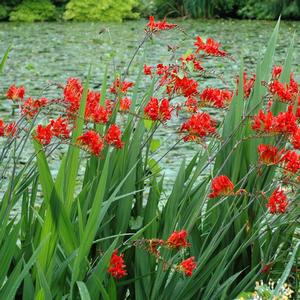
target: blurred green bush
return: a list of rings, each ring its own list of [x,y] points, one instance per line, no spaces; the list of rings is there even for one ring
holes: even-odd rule
[[[6,6],[1,4],[0,5],[0,20],[4,20],[8,18],[8,11]]]
[[[125,1],[121,0],[101,0],[103,1],[95,0],[71,0],[66,6],[66,10],[64,14],[64,20],[89,21],[102,21],[106,22],[111,21],[115,21],[119,22],[125,19],[135,19],[139,17],[139,13],[133,11],[139,4],[139,0],[129,0]]]
[[[55,15],[55,11],[56,9],[54,5],[55,4],[52,4],[50,0],[41,0],[37,1],[33,0],[23,0],[15,9],[15,10],[10,13],[10,18],[9,16],[10,21],[32,22],[36,21],[40,21],[53,20]]]

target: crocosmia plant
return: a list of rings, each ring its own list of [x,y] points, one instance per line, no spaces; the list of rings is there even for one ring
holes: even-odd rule
[[[101,82],[91,82],[92,67],[85,78],[72,77],[63,82],[54,84],[56,96],[52,98],[34,97],[27,92],[28,87],[13,82],[4,96],[14,113],[10,119],[0,119],[1,152],[0,157],[1,176],[0,231],[0,299],[200,299],[234,299],[240,295],[257,296],[261,291],[249,294],[256,281],[272,279],[276,283],[267,291],[272,299],[279,299],[285,286],[299,287],[299,264],[300,130],[300,96],[299,87],[292,70],[293,40],[282,66],[273,66],[273,59],[279,28],[278,22],[254,74],[246,74],[242,63],[233,58],[215,39],[195,36],[189,50],[169,46],[171,62],[154,64],[142,62],[137,77],[130,76],[131,65],[151,40],[163,38],[165,31],[178,30],[178,37],[188,34],[181,27],[166,20],[157,21],[151,16],[144,30],[144,36],[124,70],[116,70],[110,75],[107,67]],[[162,160],[182,144],[192,148],[195,156],[183,159],[173,182],[163,177],[169,165]],[[240,71],[233,85],[227,86],[223,79],[222,69],[207,70],[207,62],[218,64],[218,60],[229,60],[231,64],[240,64]],[[162,144],[160,129],[168,127],[173,137]],[[207,79],[213,75],[218,86],[209,86]],[[292,288],[295,296],[298,288]]]

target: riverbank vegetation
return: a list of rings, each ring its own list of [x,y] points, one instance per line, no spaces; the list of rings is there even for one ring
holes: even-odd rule
[[[151,13],[163,17],[211,18],[219,17],[224,18],[259,19],[277,19],[280,15],[284,19],[291,19],[296,20],[300,19],[300,0],[265,0],[261,1],[247,0],[187,0],[154,0],[150,1],[140,0],[121,1],[105,0],[100,1],[96,0],[3,0],[0,5],[0,20],[20,21],[24,21],[28,22],[37,21],[71,20],[76,21],[120,21],[128,19],[135,19],[141,17],[148,17]]]
[[[0,275],[0,299],[204,299],[253,299],[257,295],[269,295],[269,299],[299,298],[299,250],[300,120],[299,86],[292,71],[294,41],[292,37],[285,61],[279,67],[273,64],[279,29],[278,21],[263,55],[258,61],[255,74],[246,74],[242,62],[237,62],[215,39],[196,36],[188,49],[169,48],[171,64],[149,64],[142,62],[135,80],[128,80],[128,74],[134,60],[143,54],[139,51],[154,39],[163,38],[164,31],[175,30],[183,37],[188,33],[175,24],[151,18],[143,30],[144,36],[121,72],[112,61],[114,72],[110,75],[106,66],[102,82],[91,87],[91,66],[84,79],[72,77],[65,82],[52,83],[57,95],[46,99],[43,94],[50,85],[40,86],[41,97],[34,98],[27,94],[26,87],[12,83],[4,96],[18,119],[0,120],[1,149],[0,257],[2,264]],[[164,173],[167,166],[160,163],[165,155],[172,152],[181,143],[191,144],[195,154],[182,162],[171,190],[167,190]],[[228,60],[233,64],[240,64],[235,90],[228,90],[223,80],[222,60]],[[171,120],[177,124],[172,133],[176,141],[169,145],[166,153],[156,156],[162,144],[156,133],[162,126],[167,127]],[[5,63],[9,58],[9,48],[3,57],[0,69],[5,75]],[[219,86],[207,86],[207,77],[214,77]],[[217,67],[211,72],[206,67],[206,61],[214,61]],[[32,148],[31,154],[24,158],[24,148]]]

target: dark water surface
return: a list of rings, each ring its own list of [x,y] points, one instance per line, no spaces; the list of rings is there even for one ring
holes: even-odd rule
[[[30,24],[0,23],[0,53],[1,57],[8,45],[13,45],[5,70],[5,75],[0,76],[1,118],[7,118],[11,112],[10,104],[2,99],[7,87],[14,83],[18,85],[22,84],[26,86],[27,94],[34,97],[40,97],[42,89],[46,87],[48,83],[63,82],[70,76],[84,78],[91,63],[93,67],[91,85],[101,82],[105,67],[108,62],[112,69],[112,58],[114,57],[116,69],[121,73],[125,68],[137,45],[144,35],[143,29],[147,21],[132,21],[119,24],[79,23],[38,23]],[[230,60],[219,58],[205,62],[204,65],[207,69],[223,75],[229,88],[234,88],[234,79],[239,69],[239,62],[243,57],[247,71],[254,71],[256,64],[263,53],[276,22],[267,21],[197,20],[190,20],[178,23],[186,31],[187,35],[177,31],[170,31],[162,33],[142,48],[140,54],[134,62],[130,71],[129,78],[134,80],[137,73],[139,64],[143,63],[143,54],[147,64],[168,63],[170,59],[170,54],[167,50],[167,45],[179,45],[178,56],[189,48],[193,48],[194,38],[198,35],[204,38],[211,37],[221,42],[224,48],[236,58],[237,64]],[[296,33],[293,69],[299,80],[300,52],[300,22],[282,22],[281,25],[275,61],[282,64],[294,32]],[[166,156],[163,162],[166,168],[166,177],[172,182],[182,158],[188,159],[199,149],[200,145],[184,144],[176,147],[174,151]],[[158,157],[164,153],[178,139],[173,133],[178,123],[177,119],[168,126],[160,130],[159,135],[163,141]],[[222,87],[222,82],[217,79],[210,78],[200,82],[200,89],[208,85]],[[56,97],[60,94],[53,87],[43,94],[48,97]],[[110,34],[98,34],[104,28],[109,28]]]

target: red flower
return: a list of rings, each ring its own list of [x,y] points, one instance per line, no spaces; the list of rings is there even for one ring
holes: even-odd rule
[[[209,198],[213,198],[221,196],[226,196],[233,195],[234,193],[234,185],[227,176],[223,175],[220,175],[212,180],[211,193],[209,194]]]
[[[23,104],[21,108],[22,113],[28,117],[29,118],[33,118],[39,111],[42,107],[46,106],[48,101],[47,100],[46,98],[42,98],[35,100],[31,98],[28,98]]]
[[[170,105],[169,101],[167,99],[163,99],[160,104],[157,98],[151,97],[150,100],[144,109],[144,114],[154,121],[159,120],[162,122],[166,122],[166,121],[171,119],[171,114],[173,109]]]
[[[184,68],[188,63],[192,63],[193,64],[193,68],[198,71],[201,71],[205,69],[201,66],[201,62],[197,60],[196,55],[192,53],[193,54],[191,54],[187,56],[183,55],[180,59],[182,62],[182,67]]]
[[[283,68],[282,66],[274,66],[273,69],[272,74],[272,78],[274,79],[278,79],[280,76],[282,72]]]
[[[16,100],[23,100],[25,93],[25,88],[23,86],[17,87],[14,85],[12,85],[8,90],[6,95],[7,99]]]
[[[152,67],[151,66],[147,66],[145,63],[144,68],[144,74],[147,75],[151,75],[152,77]]]
[[[273,193],[272,194],[268,201],[267,207],[269,210],[271,214],[285,213],[288,206],[288,203],[286,195],[284,193],[280,187],[277,187]]]
[[[296,116],[294,115],[293,110],[293,106],[289,106],[287,111],[279,113],[279,115],[275,118],[274,131],[280,133],[294,134],[297,130],[298,129]]]
[[[181,94],[185,97],[193,96],[194,95],[198,93],[198,82],[185,76],[182,78],[181,78],[176,75],[174,75],[174,89],[176,92],[176,93],[180,95]],[[169,93],[172,92],[173,89],[171,89],[170,88]]]
[[[65,139],[69,138],[70,134],[70,130],[68,128],[68,121],[65,117],[65,119],[60,116],[60,117],[55,120],[50,120],[51,131],[53,135],[54,136]]]
[[[13,123],[8,123],[5,127],[5,134],[7,137],[11,137],[15,136],[15,135],[17,131],[17,126],[16,122],[11,122]]]
[[[92,130],[89,130],[82,135],[77,138],[77,143],[82,146],[88,151],[97,156],[99,156],[104,146],[103,140],[102,139],[98,133]]]
[[[265,114],[262,110],[260,110],[257,116],[254,116],[252,125],[252,129],[256,131],[263,132],[269,132],[273,129],[274,123],[274,117],[271,111]]]
[[[194,257],[191,257],[183,261],[178,265],[176,269],[184,273],[185,273],[186,276],[191,277],[194,269],[198,266],[197,265],[195,261]]]
[[[160,76],[165,74],[167,73],[169,69],[168,66],[166,66],[162,64],[157,64],[156,69],[156,74]]]
[[[300,150],[300,128],[299,128],[293,133],[291,142],[294,148]]]
[[[69,78],[66,85],[64,89],[64,98],[68,105],[69,105],[68,109],[71,114],[77,113],[79,109],[80,105],[80,101],[82,96],[83,89],[82,85],[80,81],[74,78]]]
[[[182,125],[180,131],[188,134],[183,138],[185,142],[190,141],[200,141],[201,143],[202,138],[203,138],[209,135],[215,134],[216,130],[216,123],[215,121],[211,119],[210,115],[208,113],[202,112],[204,113],[199,113],[192,115],[190,119],[189,119],[184,123]]]
[[[282,112],[275,118],[270,110],[266,115],[261,109],[258,114],[259,115],[254,116],[252,125],[252,129],[261,133],[269,133],[276,134],[280,133],[285,134],[294,134],[297,130],[297,125],[296,121],[297,121],[296,117],[293,112],[293,107],[289,106],[287,112]]]
[[[253,88],[255,82],[256,76],[254,73],[253,76],[247,80],[247,74],[245,71],[243,74],[243,81],[244,97],[245,99],[249,98],[251,92]],[[237,88],[236,93],[238,96],[239,75],[237,78]]]
[[[130,110],[131,103],[131,99],[127,97],[123,98],[121,98],[120,101],[120,108],[119,108],[121,112],[126,112]]]
[[[216,41],[211,38],[208,38],[205,44],[199,35],[196,37],[196,41],[194,44],[197,48],[196,53],[199,53],[197,52],[202,51],[209,55],[216,56],[226,56],[227,54],[228,53],[224,51],[219,49],[220,44]]]
[[[176,231],[171,234],[167,240],[167,246],[170,248],[176,248],[177,250],[181,248],[185,248],[188,247],[187,238],[187,232],[184,230],[180,230],[182,231]]]
[[[42,145],[46,145],[50,144],[52,137],[51,125],[49,124],[46,126],[44,126],[40,124],[37,127],[36,132],[34,136],[34,139]]]
[[[166,30],[171,29],[178,26],[175,24],[173,24],[167,23],[165,19],[162,21],[155,22],[154,18],[155,17],[151,16],[149,18],[149,23],[147,25],[148,29],[153,32],[154,31]]]
[[[198,106],[198,104],[197,99],[191,96],[190,97],[189,96],[185,102],[185,105],[188,111],[193,113],[197,112]]]
[[[290,150],[286,152],[281,159],[281,163],[283,164],[283,168],[285,169],[285,173],[290,172],[295,174],[296,173],[300,170],[300,155],[298,155],[296,151],[292,151]]]
[[[293,104],[295,101],[297,97],[299,91],[298,84],[294,79],[292,73],[290,76],[290,83],[288,84],[284,84],[276,80],[272,81],[269,86],[269,90],[272,95],[276,96],[276,99],[284,103]]]
[[[296,117],[299,122],[300,120],[300,96],[299,94],[298,101],[296,109]]]
[[[112,145],[119,149],[123,147],[124,143],[121,140],[121,131],[119,127],[115,124],[112,124],[107,131],[105,136],[105,140],[107,144]]]
[[[0,137],[4,136],[5,130],[5,125],[2,119],[0,119]]]
[[[258,147],[259,156],[259,160],[263,163],[267,165],[272,165],[277,164],[280,162],[282,154],[284,153],[285,149],[283,149],[280,151],[278,151],[278,148],[274,146],[270,145],[260,144]]]
[[[233,96],[233,92],[226,90],[222,90],[215,88],[207,88],[203,90],[203,91],[200,95],[200,99],[202,100],[204,104],[218,108],[223,108],[227,106],[231,101]]]
[[[126,266],[124,263],[124,259],[123,258],[124,254],[122,254],[118,256],[118,251],[116,250],[114,250],[110,260],[108,271],[113,277],[119,279],[127,275],[127,271],[125,270]]]
[[[110,92],[114,94],[118,94],[119,92],[124,93],[125,93],[129,90],[128,89],[134,86],[134,83],[130,82],[125,82],[127,81],[121,82],[119,78],[117,78],[110,88]]]

